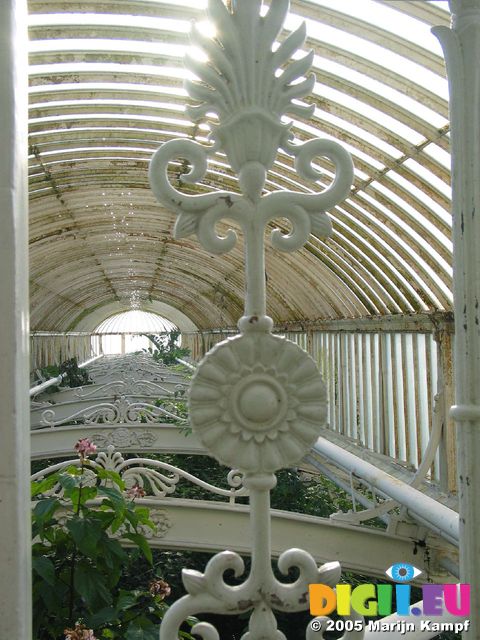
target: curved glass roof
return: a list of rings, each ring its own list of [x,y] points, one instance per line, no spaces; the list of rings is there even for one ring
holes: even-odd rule
[[[97,326],[93,333],[111,334],[124,333],[148,333],[152,334],[170,332],[177,328],[172,322],[155,314],[138,310],[132,310],[109,317]]]
[[[118,308],[144,309],[157,300],[185,314],[198,329],[234,324],[243,311],[242,243],[228,255],[211,258],[193,238],[173,240],[174,215],[156,202],[148,184],[148,161],[161,143],[179,136],[207,140],[209,122],[193,123],[186,117],[183,62],[192,18],[204,21],[205,1],[115,0],[30,0],[30,237],[32,328],[38,330],[74,329],[85,315],[116,302]],[[299,140],[322,137],[339,139],[351,153],[355,164],[355,183],[348,198],[329,212],[335,233],[327,242],[312,236],[304,249],[292,255],[280,254],[267,247],[269,314],[279,322],[451,310],[452,292],[448,96],[441,48],[429,28],[449,22],[448,2],[390,0],[293,0],[285,34],[305,19],[308,33],[305,50],[314,49],[315,88],[306,102],[316,105],[312,120],[294,119],[293,130]],[[267,180],[267,190],[288,188],[308,192],[313,188],[296,175],[291,158],[280,152]],[[208,188],[237,190],[236,181],[222,154],[216,154],[204,181]],[[318,159],[325,186],[332,178],[330,165]],[[180,175],[184,168],[179,164],[171,168]]]

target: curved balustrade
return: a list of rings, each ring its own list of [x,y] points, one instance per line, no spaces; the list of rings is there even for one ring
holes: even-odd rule
[[[48,395],[44,395],[36,400],[44,404],[57,404],[71,402],[90,401],[96,399],[104,399],[109,397],[115,399],[121,396],[132,396],[136,398],[145,398],[180,397],[185,396],[188,389],[188,383],[184,381],[169,380],[159,383],[139,378],[127,378],[123,377],[103,384],[93,384],[82,387],[72,388],[63,388],[56,392]]]
[[[53,378],[48,379],[35,384],[30,389],[29,393],[30,397],[36,398],[37,395],[42,393],[53,386],[60,385],[66,376],[66,371],[58,376]],[[98,360],[102,356],[96,356],[78,365],[79,368],[86,368],[92,363]]]
[[[91,482],[97,483],[99,479],[93,470],[99,468],[117,473],[123,481],[127,490],[134,486],[140,487],[153,496],[161,498],[174,493],[178,482],[182,478],[216,495],[228,498],[229,502],[234,503],[236,498],[248,495],[248,491],[243,484],[243,475],[237,470],[231,470],[227,475],[228,489],[217,487],[175,466],[158,460],[146,458],[124,458],[121,452],[117,451],[114,446],[109,445],[105,451],[101,451],[94,460],[82,461],[78,458],[57,463],[37,472],[31,476],[32,481],[46,478],[52,474],[72,467],[87,466],[84,471],[87,485]],[[42,493],[43,497],[63,495],[63,487],[58,483]],[[99,484],[107,484],[111,481],[101,478]]]
[[[117,377],[102,384],[97,383],[74,389],[63,389],[44,398],[49,402],[31,410],[31,442],[33,459],[52,458],[69,455],[74,441],[87,436],[106,456],[115,448],[127,453],[172,453],[205,455],[206,451],[195,434],[190,432],[188,423],[183,414],[177,415],[176,406],[180,402],[183,410],[189,382],[176,373],[174,381],[168,368],[158,366],[145,356],[122,356],[94,364],[100,378]],[[401,488],[393,495],[384,482],[380,488],[370,478],[362,479],[362,469],[357,466],[351,471],[317,442],[305,462],[327,476],[352,496],[353,510],[348,513],[336,513],[326,520],[298,514],[273,512],[273,547],[274,555],[289,543],[286,535],[302,539],[302,547],[308,549],[318,561],[341,558],[344,568],[381,576],[388,558],[398,552],[391,548],[392,541],[402,540],[407,558],[421,535],[430,543],[433,538],[422,533],[418,525],[408,523],[408,518],[398,518],[398,508],[403,502]],[[248,553],[248,534],[237,533],[247,530],[248,521],[246,507],[224,513],[217,504],[191,504],[192,501],[179,500],[160,506],[148,496],[147,501],[159,518],[159,531],[150,538],[152,546],[216,551],[227,544],[239,552]],[[405,486],[412,493],[420,484],[438,445],[438,428],[434,428],[431,435],[432,443],[421,467],[422,473],[407,473],[403,466]],[[402,535],[379,537],[385,547],[385,555],[380,557],[372,552],[379,534],[360,525],[376,517],[390,524],[389,530]],[[449,545],[443,546],[435,543],[444,556],[438,564],[439,571],[445,557],[449,558],[450,567],[457,564],[456,554]],[[342,437],[324,428],[323,437],[332,440],[335,450],[349,445],[338,441]],[[421,522],[443,534],[449,543],[456,544],[457,537],[428,522]],[[173,534],[162,523],[171,513],[178,524]],[[392,483],[398,483],[400,465],[391,460]],[[366,565],[363,557],[348,552],[349,547],[357,549],[359,544],[365,547]],[[448,516],[448,522],[459,519],[453,511],[439,504]],[[322,540],[322,545],[315,543],[312,548],[307,540],[317,536]],[[149,379],[147,371],[163,378],[161,383]],[[191,532],[191,518],[195,518],[195,537]],[[335,533],[335,550],[331,541],[332,529]],[[434,510],[436,503],[430,498],[429,507]],[[418,500],[424,500],[423,494],[418,491]],[[163,406],[156,406],[153,402],[161,400]],[[205,528],[205,535],[198,531],[198,527]],[[142,459],[142,464],[150,464],[147,458]],[[412,563],[418,563],[418,558],[411,557]],[[349,460],[356,458],[351,451]],[[212,529],[219,534],[211,536]],[[371,492],[369,498],[364,488]]]
[[[161,384],[165,382],[174,383],[183,383],[185,380],[185,375],[181,373],[173,371],[167,367],[154,361],[150,355],[146,354],[128,354],[123,356],[117,356],[105,357],[100,361],[88,367],[88,373],[93,382],[97,384],[106,384],[113,381],[122,380],[147,380],[154,383]]]
[[[205,455],[205,449],[195,434],[189,433],[184,429],[173,424],[159,423],[151,426],[143,425],[134,426],[90,425],[69,425],[35,430],[31,432],[31,453],[32,459],[48,459],[66,456],[72,452],[72,442],[85,437],[94,442],[101,450],[112,444],[126,452],[145,453],[172,453]]]
[[[249,506],[235,502],[237,498],[246,497],[248,492],[239,473],[232,470],[227,477],[229,488],[216,487],[183,470],[163,462],[146,458],[125,459],[112,445],[88,464],[118,472],[128,489],[135,485],[142,487],[148,494],[135,500],[151,509],[151,517],[157,528],[144,531],[152,548],[216,551],[228,544],[229,548],[243,554],[250,554]],[[445,573],[439,572],[435,547],[425,547],[420,554],[416,544],[406,535],[395,535],[382,531],[338,522],[331,519],[272,509],[272,555],[278,557],[293,540],[311,553],[317,562],[341,559],[344,569],[382,577],[392,557],[399,557],[427,572],[432,580],[445,581]],[[216,501],[173,497],[180,481],[187,481],[218,497]],[[33,475],[32,479],[37,480],[72,466],[79,466],[81,461],[77,458],[55,464]],[[59,484],[44,492],[41,497],[63,494]],[[97,481],[97,476],[86,469],[86,482]]]
[[[187,453],[203,453],[204,449],[194,436],[186,438],[189,428],[184,409],[185,397],[190,382],[184,376],[156,363],[148,354],[130,354],[126,356],[105,357],[88,368],[89,376],[95,370],[101,378],[114,378],[107,382],[74,388],[63,388],[56,392],[40,396],[31,404],[32,458],[37,459],[64,456],[70,454],[72,443],[80,437],[90,437],[101,449],[113,445],[128,451],[149,451]],[[162,382],[151,380],[152,376],[162,378]]]
[[[31,413],[31,428],[54,427],[68,423],[72,424],[104,424],[113,425],[126,424],[130,425],[149,424],[172,421],[183,426],[188,423],[183,414],[178,411],[178,405],[179,401],[174,398],[162,399],[155,404],[151,402],[144,402],[124,396],[111,400],[106,398],[101,401],[85,401],[76,403],[54,404],[34,409]]]

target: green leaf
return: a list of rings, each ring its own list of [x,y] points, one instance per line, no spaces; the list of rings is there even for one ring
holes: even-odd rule
[[[103,534],[103,530],[99,523],[89,518],[73,517],[72,519],[67,521],[66,526],[72,537],[80,552],[91,558],[96,558],[98,551],[97,545]]]
[[[89,518],[96,520],[100,523],[105,532],[111,525],[115,517],[115,515],[107,505],[103,505],[99,508],[94,511],[90,511]]]
[[[130,503],[126,512],[125,517],[136,531],[140,523],[147,526],[153,530],[155,530],[155,524],[150,518],[150,512],[148,508],[144,507],[139,507],[135,506]]]
[[[141,534],[135,533],[129,532],[131,533],[127,533],[122,537],[132,540],[141,550],[143,554],[149,563],[152,564],[153,562],[152,552],[145,537]]]
[[[105,582],[104,576],[91,565],[83,564],[76,564],[75,573],[75,589],[79,596],[83,598],[89,608],[95,610],[99,605],[110,605],[112,602],[112,596]]]
[[[118,598],[116,605],[116,608],[119,612],[132,607],[136,605],[138,600],[137,598],[137,594],[133,591],[120,590]]]
[[[80,486],[82,479],[80,475],[69,472],[64,472],[59,475],[58,480],[60,484],[63,488],[66,495],[68,495],[74,489]]]
[[[75,487],[68,491],[68,497],[71,501],[76,511],[80,506],[84,506],[87,501],[94,499],[97,495],[98,491],[96,487],[82,486],[84,487]]]
[[[135,530],[137,529],[139,523],[139,519],[138,514],[137,514],[135,509],[130,506],[129,507],[125,513],[125,517]]]
[[[81,502],[83,505],[86,501],[95,499],[96,497],[98,492],[98,488],[94,486],[90,486],[86,487],[82,487],[81,494]]]
[[[118,541],[105,535],[99,545],[99,555],[102,559],[109,570],[112,571],[121,567],[128,559],[127,554]]]
[[[60,617],[61,615],[62,606],[64,605],[67,590],[67,586],[58,581],[55,586],[55,588],[45,588],[45,582],[34,586],[34,595],[36,591],[44,603],[47,610],[54,613]]]
[[[52,550],[52,548],[48,545],[43,543],[37,542],[36,542],[32,544],[32,556],[35,557],[39,557],[48,556]]]
[[[116,516],[111,523],[110,529],[112,534],[115,534],[118,530],[124,523],[125,519],[125,512]]]
[[[155,529],[155,525],[150,518],[150,511],[147,507],[143,507],[137,506],[135,509],[135,513],[137,516],[139,523],[144,524],[148,526],[153,529]]]
[[[97,470],[97,475],[99,479],[106,480],[110,480],[116,484],[122,492],[125,488],[125,484],[121,476],[117,472],[99,467]]]
[[[37,524],[41,529],[45,523],[51,520],[55,512],[61,505],[59,500],[55,497],[49,497],[41,500],[37,502],[33,510],[33,522]]]
[[[52,545],[54,545],[56,553],[63,547],[71,545],[71,536],[62,528],[51,527],[47,532],[45,536],[46,539],[51,542]]]
[[[37,557],[32,557],[32,567],[33,571],[37,573],[48,585],[53,586],[55,585],[55,568],[53,562],[49,558],[42,556]]]
[[[111,487],[98,487],[98,494],[106,496],[117,514],[124,513],[126,508],[126,502],[123,496],[118,489]]]
[[[119,621],[117,609],[111,606],[105,607],[91,615],[85,617],[86,626],[92,628],[97,628],[107,624],[115,623]]]
[[[125,640],[158,640],[159,630],[159,626],[153,624],[146,618],[143,616],[131,622],[125,635]]]
[[[33,498],[42,493],[48,491],[53,488],[58,481],[59,474],[57,472],[41,480],[32,481],[31,486],[31,497]]]

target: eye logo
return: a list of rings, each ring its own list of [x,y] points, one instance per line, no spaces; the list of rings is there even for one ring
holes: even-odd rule
[[[396,563],[387,569],[385,573],[393,580],[396,582],[405,583],[411,581],[423,572],[412,565],[405,563]]]

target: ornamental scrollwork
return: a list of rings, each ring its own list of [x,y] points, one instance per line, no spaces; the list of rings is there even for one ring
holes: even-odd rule
[[[327,238],[333,231],[328,211],[348,196],[353,180],[353,165],[349,153],[334,140],[316,139],[302,143],[295,139],[287,114],[303,118],[311,116],[315,108],[301,102],[313,89],[316,77],[310,72],[314,56],[313,51],[289,61],[302,48],[307,34],[304,24],[284,38],[280,37],[289,6],[289,0],[272,0],[263,16],[261,0],[237,0],[229,10],[221,0],[208,0],[208,14],[217,32],[210,39],[194,28],[191,41],[207,55],[208,63],[188,56],[186,65],[198,79],[186,82],[187,93],[197,102],[186,110],[193,121],[208,117],[211,133],[207,144],[187,139],[174,139],[163,144],[153,157],[149,169],[151,188],[159,201],[178,215],[173,233],[177,239],[195,234],[203,248],[213,255],[232,251],[237,241],[237,232],[232,227],[220,232],[219,222],[233,221],[244,235],[245,277],[245,310],[238,324],[241,335],[216,345],[197,366],[189,392],[189,414],[191,426],[209,453],[219,461],[242,471],[244,487],[249,491],[252,550],[251,572],[239,586],[227,585],[223,574],[230,569],[238,578],[245,572],[242,558],[229,550],[213,556],[203,572],[183,570],[183,581],[188,594],[171,606],[162,621],[159,640],[177,640],[182,621],[197,613],[241,614],[250,611],[249,629],[240,640],[286,640],[277,626],[273,610],[292,612],[308,609],[308,584],[320,581],[333,587],[341,572],[337,562],[318,567],[313,557],[300,549],[289,549],[280,556],[278,566],[283,575],[296,566],[299,578],[291,584],[277,581],[271,567],[270,516],[270,490],[276,485],[275,471],[298,463],[315,441],[326,418],[326,390],[314,361],[294,343],[272,334],[273,322],[266,312],[264,229],[272,227],[270,239],[274,250],[289,252],[302,248],[311,234]],[[197,189],[197,194],[184,193],[169,176],[169,163],[182,160],[188,171],[180,176],[181,183],[198,186],[207,174],[209,157],[222,152],[238,178],[238,191]],[[315,183],[312,191],[267,191],[266,179],[280,149],[293,158],[299,178]],[[191,631],[206,640],[219,640],[219,634],[211,624],[199,623]],[[333,166],[332,179],[321,174],[317,158],[326,159]],[[279,218],[289,221],[290,230],[272,228]]]
[[[142,489],[143,495],[152,499],[162,499],[173,495],[179,482],[183,480],[195,485],[214,495],[220,496],[231,503],[235,503],[236,498],[247,496],[249,492],[244,482],[244,474],[236,469],[229,472],[226,477],[228,488],[215,486],[180,468],[162,461],[146,458],[125,458],[113,445],[109,445],[104,451],[100,451],[94,460],[89,460],[88,467],[84,468],[83,475],[83,486],[92,486],[98,484],[98,477],[94,469],[101,468],[119,474],[125,486],[127,492],[134,487]],[[51,466],[33,475],[32,480],[42,479],[60,470],[67,469],[80,466],[81,462],[78,457]],[[44,492],[43,496],[54,495],[63,496],[63,488],[58,481],[54,486]],[[108,480],[102,480],[101,484],[108,483]]]
[[[136,431],[129,428],[120,427],[107,433],[96,433],[91,436],[92,441],[96,443],[98,447],[105,448],[112,445],[116,448],[121,449],[135,447],[148,448],[152,448],[157,441],[158,437],[156,434],[146,431]]]
[[[97,424],[113,425],[118,424],[157,424],[163,421],[173,421],[180,425],[186,425],[187,421],[184,416],[176,411],[175,400],[171,399],[168,404],[168,409],[163,407],[144,402],[132,402],[123,395],[112,402],[102,402],[83,408],[64,418],[57,418],[56,408],[48,408],[41,413],[41,425],[52,427],[74,422],[90,425]]]

